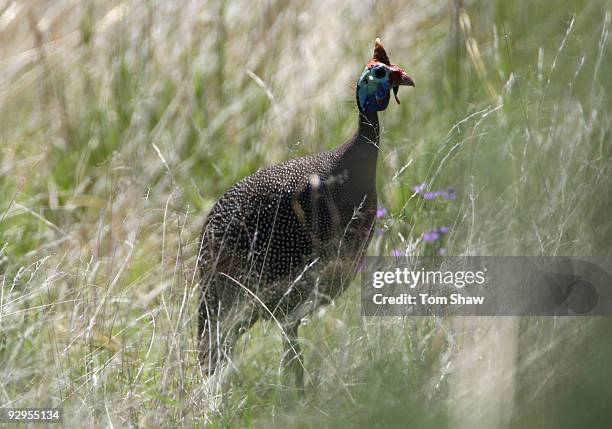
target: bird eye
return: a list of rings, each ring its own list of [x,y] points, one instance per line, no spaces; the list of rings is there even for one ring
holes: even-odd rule
[[[374,76],[378,79],[380,79],[386,76],[386,72],[384,68],[380,67],[381,68],[376,68],[374,71]]]

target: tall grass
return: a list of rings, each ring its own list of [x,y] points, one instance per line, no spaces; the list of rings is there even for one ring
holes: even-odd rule
[[[0,395],[1,407],[64,405],[66,421],[76,425],[169,426],[210,424],[214,426],[445,426],[524,427],[603,426],[612,374],[605,360],[612,347],[607,319],[363,319],[359,314],[357,287],[311,317],[301,332],[306,356],[307,399],[300,402],[280,387],[280,333],[274,324],[259,323],[242,339],[229,368],[208,380],[196,368],[195,316],[198,293],[195,259],[199,229],[213,201],[237,180],[265,165],[342,144],[357,124],[353,84],[371,53],[374,38],[380,35],[391,58],[415,79],[416,91],[400,91],[401,102],[380,115],[383,127],[378,183],[381,204],[388,209],[369,254],[388,254],[395,249],[425,254],[433,249],[420,239],[423,232],[444,225],[451,229],[444,247],[449,255],[611,255],[611,78],[609,5],[602,1],[569,1],[553,6],[541,1],[427,2],[217,1],[213,2],[75,1],[0,2]],[[411,188],[425,181],[433,189],[457,188],[456,201],[424,201]]]

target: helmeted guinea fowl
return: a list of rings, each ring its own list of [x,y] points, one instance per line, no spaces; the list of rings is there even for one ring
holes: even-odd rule
[[[204,225],[198,261],[201,271],[201,300],[199,314],[200,364],[206,373],[212,373],[220,361],[227,357],[237,338],[259,318],[274,318],[285,331],[285,351],[283,362],[295,370],[297,387],[303,388],[303,370],[297,332],[301,319],[315,308],[337,297],[349,284],[371,239],[377,204],[375,181],[379,136],[378,112],[386,109],[393,89],[396,101],[399,85],[415,86],[412,80],[402,69],[390,63],[380,39],[376,39],[373,59],[366,66],[357,83],[356,96],[359,113],[358,132],[344,144],[332,150],[291,160],[256,172],[237,183],[221,197],[212,209]]]

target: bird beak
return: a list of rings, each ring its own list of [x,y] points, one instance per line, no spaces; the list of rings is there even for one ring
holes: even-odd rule
[[[399,86],[410,86],[415,87],[414,81],[401,69],[399,67],[395,67],[397,72],[401,73],[401,78],[392,82],[393,91],[396,102],[399,104],[401,104],[397,95],[399,90]]]
[[[411,77],[409,77],[402,69],[401,74],[402,72],[401,79],[399,85],[402,85],[415,87],[414,81],[413,81]]]

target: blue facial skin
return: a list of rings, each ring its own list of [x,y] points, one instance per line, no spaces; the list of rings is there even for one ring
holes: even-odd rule
[[[357,100],[361,111],[365,113],[371,113],[385,110],[389,104],[391,86],[389,80],[389,70],[382,63],[369,68],[365,68],[357,83]],[[381,100],[380,105],[376,100]],[[376,75],[381,76],[379,79]]]

